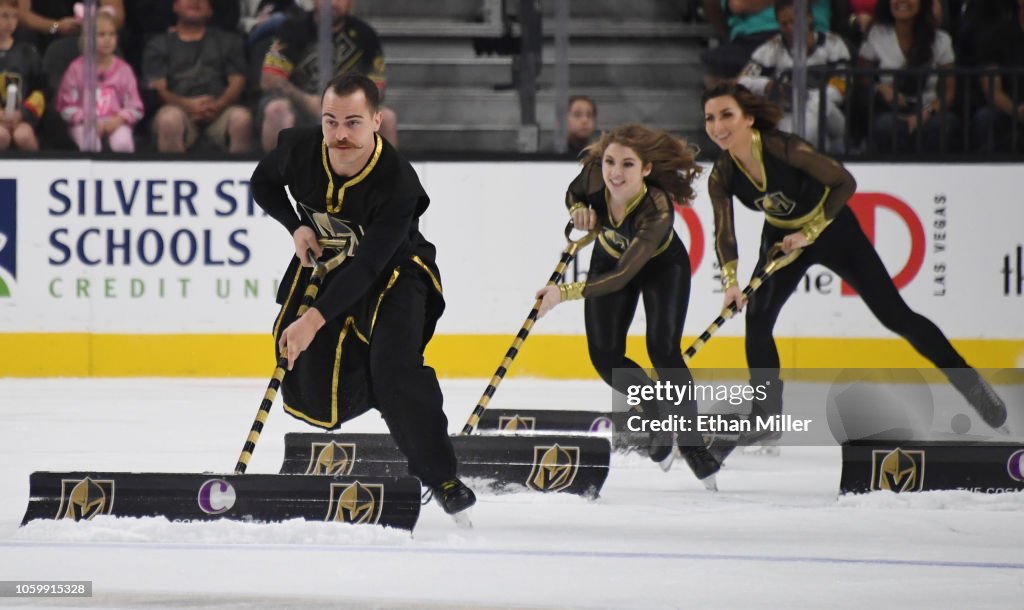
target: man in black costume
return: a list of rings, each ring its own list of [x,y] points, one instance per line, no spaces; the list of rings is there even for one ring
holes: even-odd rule
[[[282,131],[276,148],[259,163],[250,182],[255,201],[292,234],[296,253],[281,283],[277,301],[283,306],[274,327],[280,355],[287,355],[289,372],[281,386],[287,412],[320,428],[331,429],[374,406],[381,412],[398,447],[407,456],[410,471],[431,489],[446,512],[453,515],[475,504],[475,494],[456,477],[456,461],[442,407],[443,398],[434,370],[423,363],[423,351],[445,306],[432,246],[418,231],[418,219],[430,204],[414,170],[377,131],[381,121],[379,92],[372,80],[360,75],[344,75],[331,80],[322,97],[321,128],[293,128]],[[344,264],[326,277],[317,299],[303,315],[296,317],[303,286],[310,276],[308,250],[318,257],[335,255],[342,248],[350,255]],[[298,204],[298,215],[288,199],[285,186]]]

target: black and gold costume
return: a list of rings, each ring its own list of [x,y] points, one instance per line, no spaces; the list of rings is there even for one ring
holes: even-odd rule
[[[409,459],[410,471],[430,486],[454,478],[456,465],[442,408],[442,395],[434,370],[424,365],[422,353],[444,308],[439,274],[434,261],[435,248],[418,232],[418,219],[430,204],[414,170],[379,134],[375,138],[375,148],[366,166],[355,176],[339,176],[332,171],[320,127],[282,130],[277,148],[261,161],[251,178],[251,189],[256,202],[292,234],[302,225],[311,226],[320,237],[348,238],[355,253],[325,279],[315,305],[327,322],[285,378],[282,387],[286,412],[316,426],[331,429],[373,407],[381,412],[399,448]],[[293,320],[311,271],[293,256],[277,296],[282,307],[273,329],[276,340]],[[286,185],[299,206],[298,214],[288,200]]]
[[[596,241],[586,281],[560,285],[563,300],[585,297],[585,324],[590,358],[601,378],[619,392],[626,393],[628,388],[613,384],[613,369],[626,370],[616,381],[629,384],[650,384],[650,379],[637,363],[626,357],[626,338],[641,294],[646,312],[646,342],[648,354],[660,380],[670,381],[678,387],[683,387],[692,381],[681,353],[681,339],[688,305],[691,282],[691,267],[687,249],[673,229],[674,207],[670,197],[654,183],[646,183],[640,194],[627,205],[623,217],[617,223],[611,216],[599,161],[586,165],[567,190],[566,205],[570,213],[581,206],[595,209],[600,232]],[[679,446],[704,446],[700,433],[680,433]],[[676,414],[689,418],[696,416],[696,403],[682,404]],[[647,417],[658,417],[656,404],[643,404]]]
[[[736,196],[745,207],[765,213],[757,270],[765,264],[768,251],[790,233],[799,230],[812,242],[795,261],[772,275],[750,298],[746,313],[746,358],[758,384],[775,377],[781,364],[772,332],[780,311],[811,265],[820,264],[835,272],[858,292],[871,311],[884,326],[908,340],[917,351],[942,369],[967,367],[964,360],[934,323],[910,309],[897,290],[876,251],[846,204],[857,188],[854,178],[839,162],[818,152],[805,141],[793,135],[774,130],[761,132],[754,129],[753,154],[760,164],[764,182],[759,184],[729,152],[724,152],[714,165],[708,187],[714,211],[717,254],[725,284],[736,283],[737,248],[733,220],[732,196]],[[781,411],[781,384],[775,384],[769,400],[755,406],[771,415]]]

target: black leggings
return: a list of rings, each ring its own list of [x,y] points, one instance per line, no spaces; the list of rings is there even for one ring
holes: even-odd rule
[[[899,293],[876,251],[861,228],[853,212],[845,207],[827,230],[792,263],[771,276],[751,297],[746,311],[746,355],[750,369],[779,369],[780,362],[773,332],[780,310],[799,284],[808,268],[816,262],[835,272],[855,289],[873,314],[885,327],[904,338],[923,356],[942,369],[962,368],[968,365],[938,327],[927,318],[911,310]],[[761,251],[756,270],[765,264],[768,250],[790,232],[765,224],[762,236]]]
[[[626,395],[629,385],[651,383],[650,379],[640,366],[626,356],[626,339],[641,294],[643,298],[646,320],[646,344],[649,357],[660,381],[670,381],[679,388],[693,382],[682,356],[681,341],[691,287],[691,270],[689,256],[678,236],[674,236],[671,244],[667,250],[651,259],[623,289],[607,295],[587,298],[585,302],[585,322],[589,353],[592,363],[603,380],[618,391]],[[696,403],[690,402],[675,408],[644,403],[644,413],[649,417],[665,416],[664,410],[689,418],[696,417]],[[615,266],[615,260],[598,247],[594,252],[589,273],[594,276]],[[703,445],[699,432],[681,433],[678,442],[680,446]],[[613,382],[614,369],[621,369]]]

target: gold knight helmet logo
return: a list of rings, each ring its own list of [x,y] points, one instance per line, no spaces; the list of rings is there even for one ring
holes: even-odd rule
[[[346,255],[350,256],[354,255],[364,230],[357,224],[351,225],[347,222],[330,214],[316,211],[308,206],[300,203],[304,212],[313,222],[321,240],[321,244],[329,248],[334,248],[340,251],[344,251]]]
[[[533,465],[526,486],[539,491],[559,491],[568,487],[572,484],[579,469],[580,455],[580,447],[563,447],[556,444],[552,446],[535,446]]]
[[[327,443],[319,442],[311,443],[310,452],[310,461],[304,474],[325,475],[348,475],[352,472],[356,458],[356,443],[340,443],[331,441]]]
[[[330,501],[327,515],[325,521],[329,521],[355,524],[377,524],[381,517],[384,498],[384,484],[364,484],[356,481],[350,484],[332,484],[330,490]]]
[[[61,483],[61,503],[57,515],[57,519],[71,519],[75,521],[90,520],[97,515],[110,515],[113,509],[115,484],[113,480],[94,480],[87,477],[83,479],[64,479]]]
[[[780,191],[766,194],[754,203],[767,213],[773,216],[787,216],[791,214],[796,206],[795,202]]]
[[[871,490],[885,490],[897,493],[909,491],[920,491],[924,488],[925,466],[925,452],[921,450],[904,450],[898,447],[890,451],[882,450],[872,450],[872,469]]]
[[[523,417],[516,415],[514,416],[503,416],[499,417],[499,422],[498,426],[500,430],[512,432],[522,430],[532,431],[536,429],[536,417]]]

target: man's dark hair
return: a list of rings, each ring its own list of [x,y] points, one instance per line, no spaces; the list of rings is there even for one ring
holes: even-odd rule
[[[327,85],[321,97],[321,100],[328,90],[332,91],[339,96],[344,96],[349,95],[361,90],[364,94],[368,106],[372,112],[377,112],[380,107],[380,94],[376,84],[372,80],[365,76],[358,74],[346,74],[333,77]]]
[[[588,96],[584,95],[573,95],[569,97],[567,108],[571,109],[575,102],[580,101],[584,101],[590,105],[594,115],[595,119],[597,115],[597,108],[596,104],[593,99]]]

